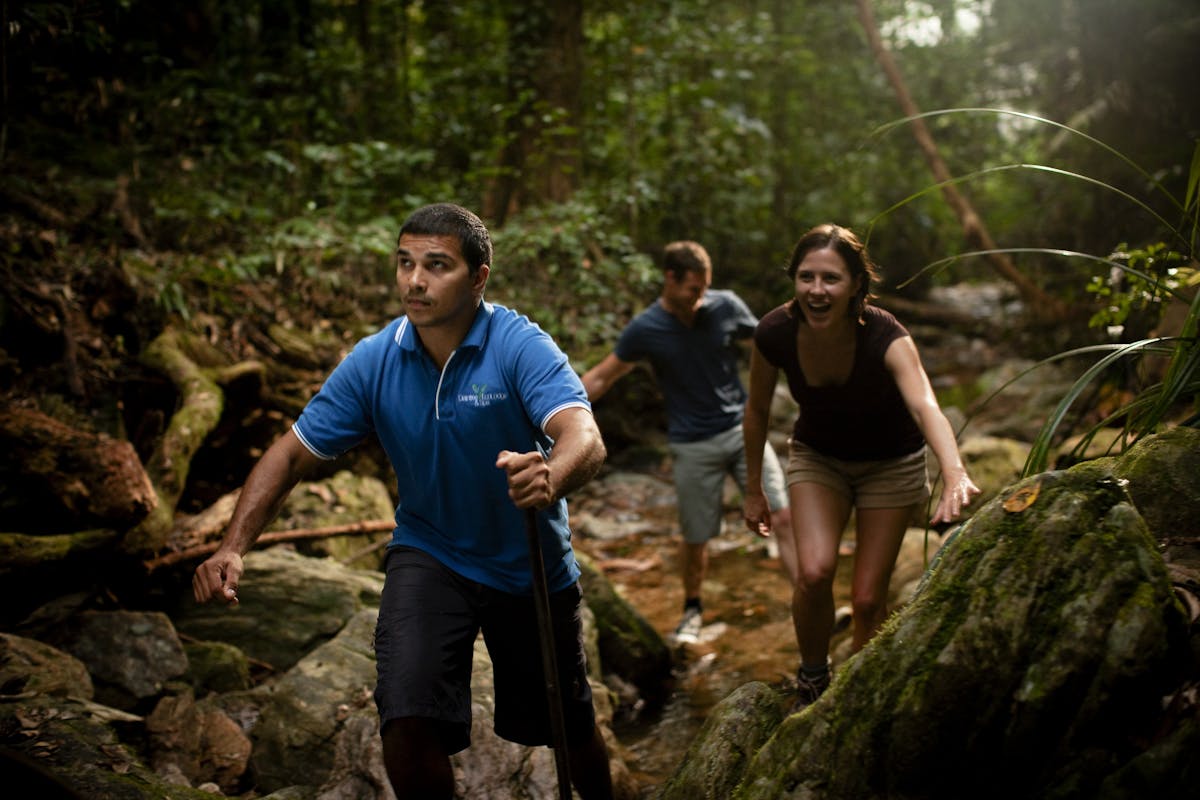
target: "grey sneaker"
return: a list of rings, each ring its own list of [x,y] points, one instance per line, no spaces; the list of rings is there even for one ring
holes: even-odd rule
[[[797,675],[796,697],[790,712],[794,714],[813,704],[829,686],[831,681],[831,670],[827,670],[817,677],[811,677],[805,674],[803,670],[798,670]]]
[[[702,615],[700,610],[695,608],[686,609],[680,622],[675,631],[674,636],[676,642],[694,644],[699,642],[702,625]]]
[[[836,609],[835,613],[833,633],[840,633],[848,629],[851,625],[853,620],[852,613],[852,608],[848,606],[842,606]]]

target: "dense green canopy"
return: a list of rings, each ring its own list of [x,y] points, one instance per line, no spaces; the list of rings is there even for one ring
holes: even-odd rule
[[[574,0],[254,0],[250,2],[127,0],[5,2],[3,196],[9,209],[35,209],[75,242],[160,254],[149,273],[169,311],[190,312],[220,300],[223,285],[282,270],[388,283],[388,254],[397,220],[422,201],[453,200],[480,211],[497,232],[500,260],[493,291],[514,294],[581,347],[604,342],[653,289],[651,259],[665,240],[700,239],[714,255],[719,283],[740,288],[760,310],[788,294],[778,267],[803,229],[829,219],[866,231],[891,288],[931,262],[968,249],[958,220],[936,190],[884,213],[935,182],[906,125],[878,131],[904,115],[868,44],[853,2],[664,0],[581,3]],[[1191,0],[875,0],[873,15],[919,109],[1007,108],[1023,115],[979,111],[932,116],[925,120],[952,175],[974,177],[960,184],[1000,246],[1060,248],[1106,256],[1114,247],[1163,241],[1186,252],[1168,229],[1180,226],[1189,165],[1200,124],[1193,83],[1200,70],[1200,11]],[[1077,299],[1095,267],[1030,255],[1017,263],[1039,283]],[[1079,135],[1024,115],[1053,119],[1097,138],[1145,170]],[[988,274],[976,260],[954,267],[953,280]],[[993,169],[1023,163],[1077,173],[1103,185],[1042,169]]]

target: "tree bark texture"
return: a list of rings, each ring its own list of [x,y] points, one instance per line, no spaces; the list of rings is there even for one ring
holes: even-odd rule
[[[219,421],[224,407],[224,395],[217,383],[215,370],[200,367],[187,352],[187,334],[168,327],[161,335],[150,343],[142,354],[142,362],[166,375],[180,392],[179,405],[147,466],[158,500],[158,505],[142,523],[126,535],[122,545],[127,552],[138,553],[154,552],[162,548],[172,530],[175,509],[185,487],[192,458]]]
[[[64,507],[86,525],[98,525],[124,529],[139,523],[154,509],[158,501],[150,480],[132,444],[102,434],[78,430],[37,410],[8,404],[0,415],[0,439],[12,464],[19,464],[24,476],[32,476],[45,484]]]
[[[505,14],[509,25],[508,92],[512,106],[518,109],[507,118],[507,146],[502,150],[499,175],[489,187],[484,200],[483,214],[499,227],[510,215],[531,204],[566,202],[578,185],[582,161],[579,132],[573,121],[580,119],[580,88],[583,74],[583,6],[572,0],[541,0],[535,3],[510,3]]]

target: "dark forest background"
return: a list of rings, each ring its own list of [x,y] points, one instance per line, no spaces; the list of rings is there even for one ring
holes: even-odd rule
[[[609,350],[620,328],[658,292],[657,254],[667,240],[695,238],[714,256],[716,285],[736,289],[759,315],[791,295],[781,268],[797,236],[816,223],[835,221],[865,234],[884,275],[879,300],[911,325],[926,321],[980,332],[979,312],[926,293],[938,285],[989,281],[1007,287],[981,334],[1011,357],[1039,360],[1085,345],[1140,341],[1161,329],[1184,336],[1180,344],[1144,347],[1171,360],[1161,380],[1116,364],[1104,374],[1111,405],[1074,389],[1067,399],[1101,407],[1088,422],[1147,432],[1194,400],[1200,361],[1195,295],[1200,181],[1200,9],[1193,0],[641,1],[258,0],[254,2],[106,0],[0,2],[2,20],[0,152],[0,397],[14,458],[0,469],[6,530],[46,533],[80,526],[78,510],[48,518],[83,468],[106,472],[96,457],[49,460],[45,477],[29,467],[61,444],[26,453],[25,412],[131,444],[157,490],[157,512],[121,541],[131,551],[160,551],[176,510],[196,513],[239,484],[260,452],[299,410],[346,348],[397,314],[391,253],[400,220],[421,203],[453,200],[479,212],[493,232],[497,253],[488,296],[524,312],[553,334],[581,371]],[[662,406],[643,371],[599,412],[613,458],[657,429]],[[965,351],[938,386],[944,403],[966,407],[983,396]],[[221,384],[198,395],[219,398],[202,421],[189,420],[191,381],[205,374]],[[1072,432],[1052,418],[1037,453]],[[45,481],[61,484],[42,502]]]
[[[290,276],[285,285],[391,284],[390,246],[400,218],[420,203],[450,199],[477,210],[495,230],[499,252],[492,295],[524,308],[586,361],[655,290],[654,255],[668,239],[696,238],[713,252],[717,283],[739,289],[759,312],[788,296],[779,267],[802,230],[830,219],[866,232],[891,290],[932,262],[968,249],[962,223],[936,190],[893,208],[936,182],[907,125],[878,130],[904,116],[851,2],[662,0],[586,3],[563,0],[262,0],[251,2],[116,0],[4,3],[3,110],[0,150],[8,270],[53,251],[73,258],[119,260],[173,315],[226,310],[232,285]],[[924,120],[951,175],[982,174],[958,185],[1000,246],[1078,251],[1099,255],[1160,242],[1187,251],[1173,236],[1200,127],[1200,10],[1191,0],[881,0],[870,4],[879,30],[920,110],[991,108],[1021,113],[961,112]],[[1041,254],[1017,256],[1016,267],[1047,292],[1072,304],[1097,305],[1086,289],[1098,266]],[[918,279],[902,290],[915,296],[934,283],[991,277],[978,259]],[[1080,135],[1023,115],[1053,119],[1105,143],[1115,153]],[[1085,181],[1046,169],[996,169],[1022,163],[1088,176]]]

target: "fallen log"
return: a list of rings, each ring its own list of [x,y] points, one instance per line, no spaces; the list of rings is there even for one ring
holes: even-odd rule
[[[9,464],[18,465],[23,477],[31,477],[43,484],[84,527],[99,526],[126,529],[139,523],[156,507],[157,499],[149,477],[131,443],[100,433],[79,430],[37,410],[7,403],[0,412],[0,444],[6,451]]]
[[[5,570],[22,569],[62,561],[68,558],[86,555],[108,548],[119,536],[118,531],[98,529],[61,534],[33,535],[20,533],[0,532],[0,562]]]
[[[326,538],[335,536],[372,533],[394,530],[395,520],[374,520],[315,528],[268,532],[260,535],[255,544],[259,546],[306,539]],[[159,568],[213,553],[220,547],[221,541],[210,541],[181,550],[167,553],[142,563],[149,573]],[[219,533],[221,529],[216,529],[207,533]]]
[[[996,326],[994,320],[980,317],[951,308],[947,308],[944,304],[915,300],[894,295],[881,295],[872,303],[894,313],[909,324],[920,322],[951,328],[963,332],[991,332]]]

